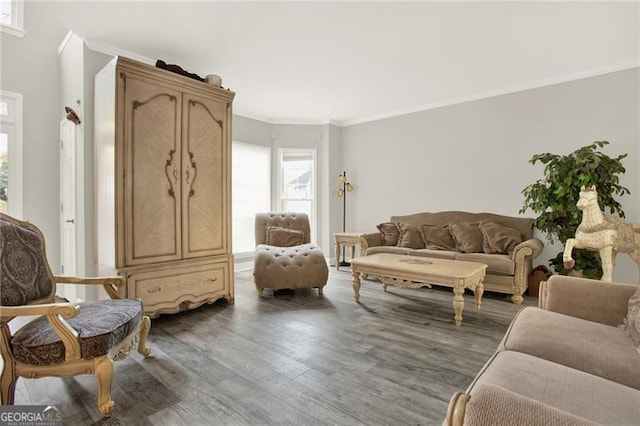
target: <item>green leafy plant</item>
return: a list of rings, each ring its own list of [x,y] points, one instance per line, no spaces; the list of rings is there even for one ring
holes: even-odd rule
[[[550,243],[560,242],[564,245],[567,239],[574,237],[576,230],[582,219],[582,213],[576,205],[581,187],[595,185],[598,192],[598,203],[606,214],[616,214],[624,219],[624,212],[616,197],[631,193],[629,189],[619,184],[619,176],[626,171],[621,161],[628,156],[624,153],[612,159],[600,150],[610,143],[607,141],[596,141],[567,155],[546,153],[534,155],[528,162],[534,165],[539,162],[544,165],[544,178],[539,180],[523,189],[522,193],[525,198],[520,214],[530,210],[539,215],[534,221],[534,226],[546,235]],[[576,261],[575,269],[580,269],[585,277],[598,279],[602,276],[601,262],[597,252],[581,249],[575,249],[573,256]],[[549,263],[560,275],[570,272],[563,267],[562,251],[554,259],[550,259]]]

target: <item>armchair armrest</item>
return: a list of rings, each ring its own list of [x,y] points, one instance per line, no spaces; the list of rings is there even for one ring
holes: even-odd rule
[[[98,277],[76,277],[60,276],[54,275],[55,284],[72,284],[95,285],[102,285],[109,296],[113,299],[119,299],[120,297],[118,289],[124,287],[126,283],[125,278],[120,276]]]
[[[543,242],[536,238],[532,238],[518,244],[514,249],[512,256],[515,266],[513,292],[512,301],[517,304],[523,303],[523,299],[522,295],[528,286],[528,278],[532,268],[532,259],[538,256],[541,252],[543,248]]]
[[[0,306],[0,316],[3,317],[32,316],[37,315],[62,315],[67,318],[75,316],[79,308],[71,302],[62,302],[60,303],[54,303],[31,305],[9,306]]]
[[[380,246],[383,245],[382,236],[381,232],[375,232],[373,233],[368,233],[361,235],[360,239],[361,251],[362,255],[366,255],[366,250],[370,247]]]
[[[591,426],[597,424],[587,419],[549,405],[537,400],[518,394],[498,385],[490,384],[484,384],[476,387],[471,395],[464,393],[456,392],[452,397],[449,404],[447,416],[442,425],[447,426],[501,425],[514,424],[522,425],[531,424],[533,418],[536,424],[563,424]]]
[[[541,253],[543,249],[543,245],[542,241],[536,238],[532,238],[522,242],[515,247],[511,257],[515,261],[526,257],[535,258]]]
[[[599,281],[590,279],[558,275],[554,275],[547,281],[541,283],[539,299],[539,307],[548,310],[599,323],[615,326],[622,324],[628,310],[628,301],[637,289],[637,285]]]
[[[8,306],[0,306],[0,316],[3,318],[7,317],[12,318],[20,316],[46,315],[48,321],[55,332],[60,338],[65,348],[65,360],[79,359],[81,355],[80,343],[77,332],[61,317],[69,318],[74,317],[79,310],[79,306],[67,302],[61,303],[54,303],[34,305]]]

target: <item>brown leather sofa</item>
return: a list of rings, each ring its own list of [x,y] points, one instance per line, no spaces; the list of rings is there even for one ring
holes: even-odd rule
[[[542,252],[543,244],[539,239],[533,237],[533,219],[527,218],[506,216],[489,213],[476,213],[457,211],[444,211],[442,212],[428,212],[402,216],[392,216],[387,224],[397,224],[399,233],[397,242],[393,240],[382,225],[378,226],[380,232],[364,234],[361,239],[362,252],[366,255],[378,253],[392,253],[457,260],[480,262],[489,265],[483,282],[484,290],[512,294],[513,303],[520,304],[528,285],[528,278],[532,270],[532,260]],[[447,237],[452,241],[441,241],[448,233],[465,236],[469,224],[481,224],[473,236],[471,244],[467,244],[460,238]],[[439,241],[429,245],[429,232],[438,233]],[[503,232],[511,233],[513,237],[508,244]],[[419,234],[415,235],[416,229]]]
[[[640,293],[637,285],[606,282],[555,275],[546,282],[542,282],[538,307],[526,307],[517,314],[497,350],[464,393],[458,392],[451,398],[445,425],[499,425],[503,424],[586,425],[600,424],[637,425],[640,420],[640,325]]]

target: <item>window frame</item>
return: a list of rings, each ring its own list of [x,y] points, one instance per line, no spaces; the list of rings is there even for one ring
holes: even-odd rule
[[[24,0],[12,0],[10,1],[6,1],[6,3],[11,3],[11,23],[9,24],[0,23],[0,31],[17,37],[21,38],[25,35],[24,26]]]
[[[311,213],[309,219],[311,230],[311,241],[316,243],[317,239],[316,225],[317,219],[317,207],[318,203],[317,196],[317,148],[296,148],[280,147],[278,148],[277,167],[277,187],[276,198],[279,211],[284,211],[283,202],[283,188],[284,184],[283,173],[283,159],[286,153],[311,153],[312,163],[311,180],[312,184]]]
[[[9,103],[9,112],[8,116],[0,116],[0,132],[9,134],[7,152],[8,150],[8,175],[11,198],[8,204],[7,214],[22,220],[23,210],[23,148],[22,119],[23,107],[22,94],[0,90],[0,101]]]

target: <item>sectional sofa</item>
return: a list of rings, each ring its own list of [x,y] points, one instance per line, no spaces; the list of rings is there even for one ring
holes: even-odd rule
[[[451,398],[445,425],[513,425],[524,424],[557,425],[591,425],[595,424],[634,425],[640,424],[640,286],[555,275],[541,285],[539,307],[526,307],[517,314],[497,350],[464,393],[458,392]]]
[[[437,258],[480,262],[488,265],[483,285],[485,290],[511,294],[513,303],[520,304],[523,300],[523,295],[528,285],[528,278],[532,270],[532,261],[542,252],[543,244],[539,239],[533,237],[533,219],[527,218],[506,216],[489,213],[476,213],[457,211],[445,211],[441,212],[428,212],[399,216],[392,216],[389,221],[378,225],[378,232],[368,233],[362,236],[361,241],[362,252],[366,255],[378,253],[392,253]]]

